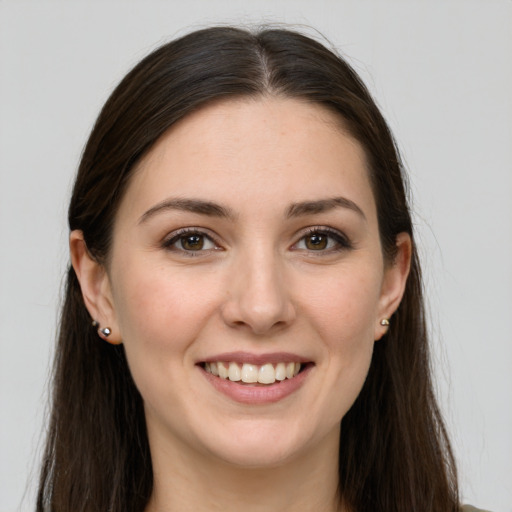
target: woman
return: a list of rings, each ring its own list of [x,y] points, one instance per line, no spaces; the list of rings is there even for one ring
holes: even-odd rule
[[[431,387],[420,274],[400,159],[387,125],[360,79],[342,59],[308,37],[284,30],[265,30],[255,33],[233,28],[212,28],[190,34],[153,52],[127,75],[103,107],[83,154],[69,210],[71,261],[55,365],[53,408],[37,506],[38,510],[73,511],[289,510],[320,511],[459,511],[455,463]]]

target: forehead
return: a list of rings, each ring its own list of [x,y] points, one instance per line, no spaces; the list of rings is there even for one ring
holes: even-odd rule
[[[224,203],[243,209],[253,203],[266,203],[275,207],[285,202],[304,201],[332,195],[350,195],[355,202],[374,203],[369,181],[364,152],[361,146],[347,131],[340,116],[323,106],[289,98],[260,97],[219,102],[204,107],[178,122],[161,137],[137,167],[128,188],[125,199],[131,206],[146,209],[169,196],[198,197]]]

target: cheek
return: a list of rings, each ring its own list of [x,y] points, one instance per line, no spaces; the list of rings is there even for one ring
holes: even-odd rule
[[[341,409],[341,416],[347,411],[357,396],[365,380],[373,354],[375,325],[380,295],[380,276],[377,271],[373,276],[366,266],[366,272],[357,272],[353,269],[347,269],[346,273],[340,273],[338,277],[333,277],[324,283],[323,293],[318,293],[310,303],[313,310],[309,316],[315,319],[315,327],[323,340],[326,353],[326,377],[329,381],[328,387],[331,400],[338,402]]]
[[[195,335],[208,320],[216,306],[216,292],[218,288],[212,278],[206,283],[204,279],[191,279],[187,270],[171,272],[164,267],[146,268],[142,265],[130,265],[130,270],[120,273],[117,287],[114,294],[114,299],[120,331],[128,351],[139,347],[150,353],[157,353],[181,350],[193,341]]]
[[[130,265],[129,269],[119,273],[113,292],[117,318],[131,374],[148,410],[157,410],[164,404],[174,407],[179,407],[179,396],[185,393],[191,394],[183,375],[184,362],[189,363],[192,359],[194,342],[215,311],[214,283],[210,282],[208,287],[200,280],[201,286],[196,285],[198,280],[190,278],[185,271],[172,273],[164,267],[145,268],[141,265]]]
[[[358,345],[362,340],[369,339],[372,343],[380,294],[380,280],[379,275],[372,275],[367,266],[366,272],[358,272],[354,269],[349,268],[335,276],[325,280],[320,287],[316,287],[316,293],[308,298],[307,306],[310,310],[310,317],[314,318],[318,330],[324,334],[324,338],[330,341],[334,345],[332,349],[337,349],[340,343],[349,346],[353,344]]]
[[[338,270],[327,278],[321,280],[317,274],[315,293],[303,296],[303,316],[308,319],[313,330],[312,338],[316,336],[319,349],[318,372],[320,384],[312,411],[312,416],[320,418],[320,422],[326,431],[337,426],[356,400],[367,376],[372,356],[374,344],[374,325],[380,293],[380,279],[378,270],[373,274],[369,265],[362,266],[350,265]],[[311,289],[311,279],[307,288]]]

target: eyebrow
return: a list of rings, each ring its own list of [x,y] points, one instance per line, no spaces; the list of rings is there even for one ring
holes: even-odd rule
[[[287,211],[287,217],[289,218],[321,213],[338,208],[345,208],[353,211],[366,220],[366,216],[360,207],[356,203],[349,199],[344,197],[336,197],[332,198],[301,202],[292,204]]]
[[[213,202],[196,199],[170,198],[159,203],[148,210],[140,217],[139,224],[144,222],[158,213],[175,210],[195,213],[210,216],[222,218],[232,219],[235,217],[234,213],[230,209]]]
[[[144,222],[159,213],[175,210],[190,212],[202,215],[228,219],[231,220],[235,218],[235,214],[231,209],[213,202],[199,199],[169,198],[152,207],[143,214],[139,220],[139,224]],[[353,211],[366,220],[366,216],[360,207],[356,203],[349,199],[342,197],[324,199],[294,203],[288,207],[286,214],[286,218],[291,218],[322,213],[338,208],[345,208]]]

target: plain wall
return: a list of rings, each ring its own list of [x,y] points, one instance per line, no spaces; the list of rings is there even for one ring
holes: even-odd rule
[[[61,283],[67,262],[67,231],[65,216],[72,181],[82,148],[100,107],[125,72],[157,45],[192,29],[219,22],[237,23],[282,22],[311,25],[330,39],[351,61],[374,93],[397,138],[410,173],[415,217],[428,292],[438,390],[460,466],[461,487],[464,500],[494,511],[512,511],[512,100],[512,2],[507,0],[413,1],[326,0],[282,1],[261,0],[113,1],[48,1],[0,0],[0,412],[0,512],[32,511],[51,354],[55,336]]]

